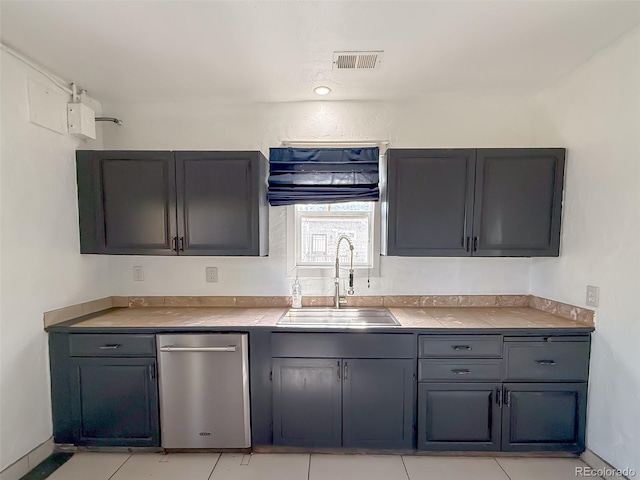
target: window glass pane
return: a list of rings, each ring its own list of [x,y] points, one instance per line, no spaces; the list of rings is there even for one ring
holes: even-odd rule
[[[325,204],[304,204],[296,205],[297,211],[302,212],[306,211],[309,212],[315,212],[344,211],[348,212],[355,211],[373,211],[373,202],[349,202],[345,203]]]
[[[328,211],[329,209],[329,205],[327,204],[297,204],[296,207],[297,211],[311,211],[315,212],[322,211]]]
[[[342,235],[347,235],[354,245],[354,265],[366,266],[370,264],[370,219],[368,214],[356,216],[301,216],[299,224],[299,247],[300,257],[297,261],[304,264],[334,265],[337,239]],[[342,266],[348,266],[350,259],[348,244],[343,241],[340,251],[340,261]]]
[[[330,211],[373,211],[373,202],[349,202],[345,203],[329,204]]]

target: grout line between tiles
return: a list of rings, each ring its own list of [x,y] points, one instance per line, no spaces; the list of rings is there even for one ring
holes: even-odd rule
[[[406,465],[404,461],[404,456],[402,455],[400,455],[400,458],[402,462],[406,475],[408,480],[412,480],[411,479],[408,472]]]
[[[130,454],[127,458],[116,470],[112,475],[108,477],[108,480],[111,480],[126,463],[131,459],[132,455]]]
[[[207,476],[207,480],[211,480],[211,478],[222,456],[222,453],[220,453],[208,477]]]
[[[494,461],[497,463],[500,468],[504,473],[509,480],[513,480],[511,478],[504,468],[501,464],[496,457],[493,457]]]
[[[311,460],[312,454],[309,454],[308,471],[308,475],[307,480],[310,480],[310,472]]]

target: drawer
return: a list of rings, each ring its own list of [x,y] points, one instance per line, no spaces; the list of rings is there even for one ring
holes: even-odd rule
[[[453,358],[462,357],[485,358],[502,358],[502,335],[450,335],[446,336],[438,335],[423,335],[419,337],[419,357]]]
[[[419,361],[419,381],[446,381],[450,382],[465,381],[473,382],[486,381],[502,381],[502,376],[503,364],[502,360],[496,359],[450,360],[445,359],[423,359]]]
[[[373,333],[369,334],[347,333],[343,334],[319,333],[272,333],[272,357],[297,358],[405,358],[411,359],[415,358],[415,337],[411,334],[379,334]]]
[[[72,334],[69,339],[70,345],[70,355],[73,357],[94,357],[98,356],[119,357],[154,357],[156,352],[155,345],[155,335],[117,334]]]
[[[517,342],[505,342],[505,353],[507,365],[506,379],[510,381],[586,381],[588,377],[589,358],[590,346],[589,342],[554,342],[550,343],[538,342],[521,343]]]

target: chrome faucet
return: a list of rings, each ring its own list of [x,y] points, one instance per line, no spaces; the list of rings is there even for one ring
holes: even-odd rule
[[[340,245],[343,239],[347,242],[350,250],[349,288],[346,294],[353,295],[354,293],[354,273],[353,264],[354,248],[352,243],[348,236],[342,234],[337,241],[335,264],[335,277],[334,281],[335,285],[334,304],[334,308],[339,309],[341,305],[348,303],[346,297],[340,295],[340,274],[339,255]]]

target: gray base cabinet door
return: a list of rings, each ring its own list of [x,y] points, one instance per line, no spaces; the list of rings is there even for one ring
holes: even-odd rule
[[[503,427],[502,449],[506,451],[562,451],[583,452],[585,445],[586,399],[587,383],[505,383],[504,388]]]
[[[341,396],[342,392],[342,362],[336,359],[274,358],[273,364],[273,445],[294,446],[337,447],[341,446],[342,428],[341,430],[342,416]]]
[[[501,383],[467,383],[463,384],[419,383],[418,432],[417,448],[424,450],[499,450],[501,434],[501,405]]]
[[[156,360],[152,358],[73,358],[72,363],[72,416],[77,429],[76,437],[78,445],[99,446],[159,446],[159,425],[158,388],[156,372]]]
[[[413,384],[415,364],[414,360],[392,359],[343,359],[343,446],[355,448],[359,447],[378,448],[411,449],[413,445],[414,407],[415,394]]]

